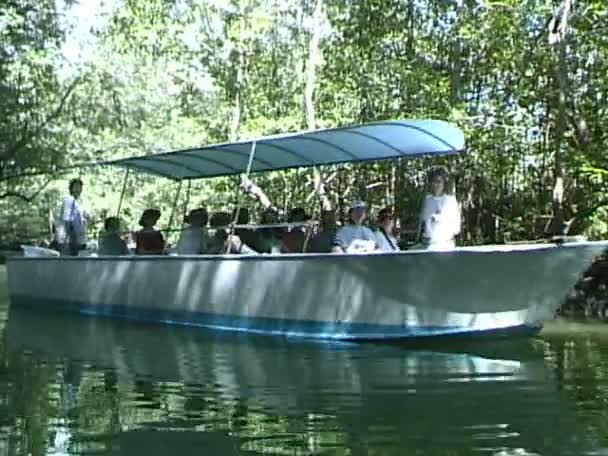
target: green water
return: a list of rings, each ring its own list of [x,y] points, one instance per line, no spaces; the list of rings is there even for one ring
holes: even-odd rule
[[[130,324],[82,317],[34,313],[8,308],[4,270],[0,270],[0,455],[172,455],[302,454],[345,455],[577,455],[608,454],[608,338],[604,338],[605,326],[563,324],[551,327],[542,339],[454,346],[412,347],[294,342],[189,329]]]

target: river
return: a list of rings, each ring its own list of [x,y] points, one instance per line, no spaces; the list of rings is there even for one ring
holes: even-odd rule
[[[4,268],[0,271],[0,456],[27,455],[168,455],[172,456],[260,454],[309,455],[585,455],[608,454],[608,340],[602,325],[553,324],[541,339],[411,347],[384,345],[364,345],[289,341],[185,328],[174,328],[9,309]]]

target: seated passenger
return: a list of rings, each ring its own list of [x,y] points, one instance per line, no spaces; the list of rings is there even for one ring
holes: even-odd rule
[[[281,240],[284,229],[275,227],[270,228],[260,227],[255,230],[255,234],[248,239],[242,238],[247,244],[258,252],[263,253],[280,253],[282,246]],[[260,222],[263,225],[269,225],[279,223],[279,210],[274,206],[269,198],[263,190],[246,177],[241,176],[241,188],[243,192],[259,202],[263,209],[262,216]]]
[[[249,244],[253,249],[261,253],[280,253],[282,244],[281,240],[283,232],[283,228],[279,227],[259,227],[256,231],[256,237],[254,243]],[[262,225],[273,225],[279,223],[278,217],[278,213],[275,208],[270,207],[265,209],[261,216],[260,223]]]
[[[303,251],[304,243],[306,239],[306,231],[304,226],[301,225],[295,226],[288,230],[283,231],[281,238],[281,244],[280,249],[281,253],[302,253]],[[304,208],[299,207],[291,209],[288,216],[288,223],[301,223],[307,221],[309,217],[307,215]]]
[[[245,244],[250,245],[255,245],[258,237],[254,229],[248,228],[236,228],[234,232]],[[237,225],[250,225],[250,213],[248,208],[241,207],[238,213],[238,218],[236,222]],[[236,215],[236,208],[232,214],[230,221],[227,225],[229,225],[234,219]]]
[[[160,217],[161,213],[158,209],[146,209],[143,213],[139,221],[140,226],[143,228],[135,234],[136,254],[141,255],[161,255],[165,253],[165,241],[161,232],[154,227]]]
[[[206,253],[207,249],[207,242],[208,236],[206,227],[208,220],[208,214],[206,208],[200,208],[190,211],[185,220],[188,225],[181,233],[176,248],[178,254],[185,255],[193,255]]]
[[[394,235],[394,216],[391,209],[387,207],[381,210],[378,214],[378,228],[376,232],[379,250],[384,251],[399,251],[398,242]]]
[[[368,227],[363,224],[367,216],[367,205],[361,201],[354,201],[349,212],[350,223],[342,227],[337,231],[332,250],[335,253],[348,253],[374,251],[377,247],[377,238],[375,233]]]
[[[330,211],[323,211],[321,215],[321,222],[320,231],[311,238],[308,244],[306,251],[310,253],[328,253],[332,251],[336,234],[336,219],[334,211],[328,210]]]
[[[455,237],[460,231],[460,209],[457,201],[454,195],[446,194],[446,186],[448,182],[448,176],[447,171],[443,168],[436,168],[430,171],[428,179],[432,192],[425,197],[420,214],[420,233],[423,247],[429,249],[447,249],[455,247]]]
[[[121,238],[119,230],[120,230],[120,220],[116,217],[107,217],[104,223],[104,232],[99,241],[98,255],[128,255],[129,251],[125,240]]]
[[[224,254],[228,253],[247,254],[256,254],[257,252],[248,247],[245,243],[242,242],[238,235],[229,235],[226,229],[231,224],[231,217],[229,213],[225,212],[219,212],[212,215],[210,222],[211,228],[215,229],[215,233],[209,238],[208,243],[207,253],[212,254]]]

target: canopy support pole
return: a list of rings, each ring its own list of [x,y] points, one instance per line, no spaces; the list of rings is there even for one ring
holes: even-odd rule
[[[127,168],[124,176],[122,188],[118,205],[116,212],[116,217],[119,217],[122,207],[122,205],[126,191],[128,180],[130,173],[130,168]]]
[[[172,228],[178,203],[182,185],[182,181],[180,178],[179,182],[172,208],[167,230],[170,231]]]
[[[191,189],[191,185],[192,181],[193,180],[189,179],[187,185],[186,192],[186,196],[183,208],[183,219],[185,220],[188,210],[190,199]]]
[[[240,206],[240,189],[237,189],[236,199],[236,208],[234,217],[232,222],[230,226],[229,234],[229,238],[234,235],[235,230],[235,226],[238,222],[241,207]],[[247,166],[245,176],[248,180],[251,173],[252,166],[255,155],[257,141],[253,141],[251,147]],[[231,249],[231,243],[229,239],[226,249],[226,253],[229,254]]]

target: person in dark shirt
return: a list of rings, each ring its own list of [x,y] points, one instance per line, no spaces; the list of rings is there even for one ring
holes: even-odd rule
[[[304,226],[298,225],[299,226],[294,226],[282,233],[281,240],[281,245],[280,249],[281,253],[303,253],[304,244],[306,239],[306,231]],[[288,223],[296,223],[300,224],[309,219],[304,209],[305,208],[297,207],[289,210]]]
[[[336,221],[336,216],[333,210],[322,211],[321,218],[321,230],[313,236],[308,243],[306,251],[309,253],[330,253],[334,244],[335,236],[337,230]]]
[[[129,251],[126,242],[121,238],[119,230],[120,230],[120,220],[116,217],[107,217],[104,223],[104,233],[100,239],[98,251],[99,255],[128,255]]]
[[[158,209],[146,209],[141,216],[139,223],[142,229],[136,233],[135,237],[136,247],[136,254],[141,255],[161,255],[165,253],[165,241],[161,232],[154,227],[162,214]]]

